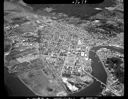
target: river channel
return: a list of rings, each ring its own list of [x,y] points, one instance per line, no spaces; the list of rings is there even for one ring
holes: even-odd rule
[[[124,51],[124,49],[118,47],[112,46],[96,46],[98,47],[93,47],[89,52],[89,58],[93,59],[92,60],[92,68],[93,70],[92,75],[101,81],[106,84],[107,78],[107,74],[99,58],[96,53],[96,51],[100,49],[101,48],[105,48],[113,50],[118,52],[122,54]],[[91,85],[77,93],[74,93],[69,96],[96,96],[102,92],[103,88],[102,86],[101,88],[101,83],[95,80],[94,81]]]
[[[100,49],[101,48],[106,48],[117,51],[121,53],[122,53],[125,51],[121,48],[110,46],[97,46],[99,47],[94,47],[90,50],[89,54],[89,58],[93,59],[92,60],[92,68],[93,70],[92,75],[96,77],[98,79],[104,83],[106,83],[107,78],[107,74],[101,62],[100,61],[99,57],[97,56],[96,51]],[[8,73],[6,69],[4,69],[5,78],[5,82],[8,86],[7,87],[11,88],[10,90],[12,91],[15,96],[15,94],[19,95],[23,95],[24,97],[24,95],[28,96],[29,95],[34,96],[34,94],[24,85],[19,81],[19,79],[13,77]],[[88,87],[84,89],[77,93],[71,94],[68,96],[95,96],[99,94],[103,89],[103,87],[101,87],[101,83],[95,80],[94,81],[89,87]],[[9,85],[8,83],[9,81]],[[21,90],[18,90],[19,89]]]
[[[106,0],[104,0],[104,2],[100,4],[96,4],[90,5],[89,4],[81,6],[77,5],[64,5],[62,8],[62,5],[47,5],[54,9],[53,12],[60,13],[60,12],[63,13],[67,14],[69,18],[70,17],[72,16],[79,17],[85,19],[86,19],[91,16],[96,14],[97,13],[102,12],[99,10],[95,10],[94,8],[98,7],[103,9],[112,5],[113,4],[112,1]],[[9,74],[6,68],[4,68],[4,82],[7,87],[7,91],[9,89],[10,91],[8,93],[9,95],[14,96],[35,96],[33,92],[28,89],[19,79],[14,77]],[[97,62],[100,61],[98,57],[95,52],[91,51],[89,53],[89,57],[91,58],[93,62],[92,63],[93,72],[92,74],[103,82],[105,83],[107,78],[107,75],[103,67],[101,62]],[[94,83],[90,86],[85,89],[84,89],[78,93],[75,93],[75,97],[76,96],[94,96],[101,92],[102,90],[100,82],[94,81]],[[31,8],[36,9],[35,12],[39,11],[37,10],[41,8],[42,8],[40,12],[42,13],[43,7],[45,8],[48,6],[46,5],[47,6],[42,5],[44,6],[38,4],[37,7],[33,7]],[[100,48],[97,47],[90,49],[95,51],[99,49]],[[113,47],[109,47],[112,48],[114,50],[116,50],[117,49]],[[123,49],[118,49],[121,50]],[[72,94],[73,95],[74,97],[74,94]]]

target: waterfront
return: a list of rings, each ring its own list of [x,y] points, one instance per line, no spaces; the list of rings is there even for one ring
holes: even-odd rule
[[[115,47],[116,46],[96,46],[98,47],[93,47],[91,50],[90,48],[89,57],[90,58],[92,59],[92,68],[93,70],[92,75],[101,81],[106,84],[107,78],[107,74],[101,62],[100,61],[99,57],[96,55],[96,51],[100,49],[101,48],[106,48],[117,51],[121,53],[125,52],[124,51],[123,49]],[[70,96],[96,96],[102,92],[103,88],[102,86],[101,88],[101,83],[95,80],[94,81],[91,85],[77,93],[70,94]]]
[[[91,5],[93,6],[88,5],[79,7],[79,5],[73,6],[74,7],[65,5],[62,7],[63,6],[59,6],[53,5],[54,6],[49,5],[49,7],[52,7],[56,9],[54,10],[53,11],[53,12],[58,13],[64,13],[68,15],[68,17],[72,17],[72,16],[76,17],[80,17],[82,19],[86,19],[91,16],[95,15],[97,13],[101,11],[97,10],[94,10],[95,7],[99,7],[104,9],[104,7],[109,6],[113,5],[112,4],[110,1],[106,0],[105,0],[107,3],[103,5],[104,4],[97,5],[99,6],[95,5]],[[10,95],[17,96],[34,96],[34,93],[29,90],[18,78],[15,78],[8,73],[6,69],[4,69],[4,80],[6,81],[4,81],[8,88],[10,88],[11,93],[10,94]],[[95,52],[90,51],[89,57],[91,58],[93,62],[92,64],[93,72],[92,74],[103,82],[106,83],[107,75],[103,67],[101,62],[100,61],[100,60],[96,54]],[[98,94],[102,91],[101,84],[99,82],[95,81],[94,82],[94,83],[90,86],[83,90],[78,93],[75,93],[75,96],[94,96]],[[41,6],[42,10],[40,8],[38,11],[40,10],[40,12],[43,16],[44,14],[44,13],[42,14],[42,11],[45,7],[48,7],[46,6],[42,7],[42,4]],[[94,49],[90,49],[93,50],[97,50],[97,48],[92,48]],[[35,13],[37,10],[35,7],[36,10]],[[81,13],[78,12],[82,11],[81,12]],[[37,7],[39,6],[38,4]]]
[[[35,96],[35,94],[26,87],[19,79],[8,73],[7,69],[5,67],[4,70],[4,81],[7,93],[9,96]]]
[[[123,49],[110,46],[99,46],[97,47],[92,47],[94,48],[90,49],[89,54],[89,58],[93,59],[92,60],[92,68],[93,70],[92,75],[104,83],[106,83],[107,78],[107,74],[101,62],[100,61],[99,57],[96,55],[96,51],[100,49],[101,48],[106,48],[117,51],[121,53],[125,52],[124,51]],[[9,87],[12,92],[12,94],[16,94],[19,95],[19,93],[22,97],[22,95],[25,96],[23,95],[28,96],[26,95],[34,96],[34,93],[28,89],[25,85],[21,83],[19,79],[15,78],[9,74],[7,70],[5,69],[4,68],[4,73],[5,77],[4,79],[7,86],[8,87]],[[71,96],[95,96],[100,93],[103,89],[103,86],[102,88],[100,83],[101,82],[99,82],[95,80],[94,81],[91,85],[77,93],[71,94]]]

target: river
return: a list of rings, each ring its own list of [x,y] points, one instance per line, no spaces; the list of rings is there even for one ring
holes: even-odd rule
[[[59,6],[54,5],[51,7],[55,8],[55,12],[58,13],[64,13],[68,15],[70,18],[70,16],[81,17],[87,18],[91,16],[96,14],[96,13],[100,12],[100,11],[93,9],[96,7],[105,8],[103,7],[108,7],[112,5],[112,2],[108,0],[104,0],[106,1],[102,4],[85,5],[80,7],[80,6],[78,5],[71,7],[73,6],[68,6],[68,5],[61,7],[63,6],[57,5]],[[9,88],[11,92],[11,93],[9,92],[12,97],[12,95],[17,96],[35,96],[33,92],[28,89],[18,78],[15,78],[9,74],[6,68],[4,68],[4,82],[8,89]],[[93,70],[93,73],[92,74],[96,77],[100,79],[101,81],[106,82],[107,75],[101,63],[102,62],[97,62],[100,61],[98,57],[95,52],[90,51],[89,57],[93,60],[92,66]],[[94,96],[101,92],[102,88],[100,87],[100,83],[96,81],[94,81],[94,83],[90,86],[83,90],[78,93],[75,93],[75,97],[77,94],[78,96],[82,95],[87,96]],[[35,7],[35,12],[39,10],[39,8],[38,10],[39,6],[38,4],[37,6],[38,8]],[[44,7],[44,8],[48,6],[45,6],[40,5],[41,6],[40,9]],[[92,48],[92,50],[94,50],[97,48]],[[79,7],[75,7],[78,6],[79,6]],[[49,6],[51,5],[47,5]],[[82,13],[79,13],[80,12]]]
[[[114,47],[112,46],[97,46],[99,47],[94,47],[90,50],[89,54],[89,58],[93,59],[92,60],[92,68],[93,70],[92,75],[96,77],[98,79],[104,83],[106,83],[107,78],[107,74],[103,66],[102,67],[102,63],[101,63],[99,58],[96,54],[95,52],[99,49],[102,48],[106,48],[117,51],[121,53],[125,52],[124,51],[123,49]],[[5,68],[4,70],[4,75],[5,75],[4,79],[7,86],[12,91],[12,95],[30,96],[34,96],[33,92],[30,91],[25,85],[21,83],[19,79],[15,78],[9,74],[7,70]],[[93,84],[92,84],[88,87],[84,89],[77,93],[71,94],[71,96],[95,96],[100,93],[103,89],[101,86],[101,84],[97,81],[95,79]]]
[[[35,94],[26,87],[19,79],[8,73],[7,69],[5,67],[4,69],[4,82],[6,87],[7,95],[10,96],[35,96]]]
[[[92,59],[92,68],[93,70],[92,75],[94,76],[101,81],[106,84],[107,78],[107,74],[99,58],[96,54],[96,51],[100,49],[101,48],[105,48],[113,50],[118,52],[122,53],[125,51],[121,48],[120,48],[113,46],[96,46],[98,47],[93,47],[91,50],[90,48],[89,57],[90,58]],[[99,81],[94,80],[94,81],[91,85],[77,93],[71,94],[69,95],[72,96],[96,96],[102,92],[103,88],[102,86],[101,88],[101,83],[97,82]]]

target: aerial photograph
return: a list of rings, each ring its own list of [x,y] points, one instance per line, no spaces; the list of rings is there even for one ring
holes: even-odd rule
[[[51,0],[40,0],[43,2],[33,3],[27,3],[26,0],[4,0],[3,4],[4,6],[4,49],[4,86],[5,92],[7,96],[27,96],[33,97],[37,96],[42,97],[70,97],[74,96],[79,97],[83,96],[100,97],[105,97],[109,96],[116,97],[124,96],[124,0],[104,0],[99,3],[88,3],[89,0],[74,0],[71,4],[61,3],[52,3]],[[28,0],[29,2],[35,0]],[[50,3],[46,3],[46,1]]]

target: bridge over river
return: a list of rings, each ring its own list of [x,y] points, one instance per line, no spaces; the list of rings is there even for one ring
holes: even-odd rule
[[[91,50],[90,48],[89,57],[90,58],[92,59],[92,70],[93,68],[92,76],[94,76],[96,78],[92,84],[84,89],[77,93],[71,94],[71,96],[95,96],[101,93],[103,89],[103,86],[105,86],[107,79],[107,74],[103,66],[103,65],[98,56],[96,53],[96,51],[100,49],[101,48],[105,48],[113,50],[119,52],[119,53],[123,53],[124,51],[123,49],[118,47],[112,46],[96,46],[98,47],[93,47]],[[95,80],[97,79],[100,81]],[[102,85],[101,83],[102,81]]]

